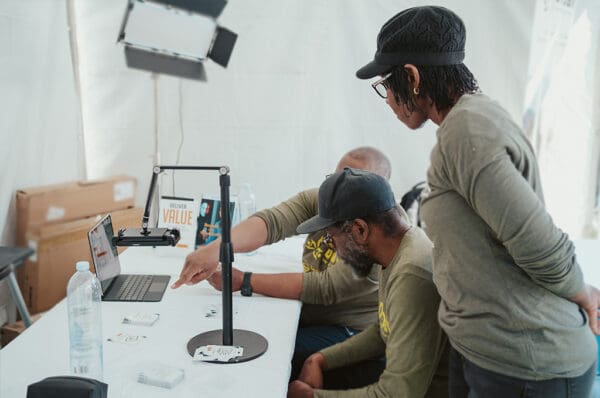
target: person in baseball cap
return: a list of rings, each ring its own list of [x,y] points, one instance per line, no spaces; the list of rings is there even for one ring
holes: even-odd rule
[[[378,214],[396,206],[394,195],[387,180],[379,175],[368,171],[349,168],[345,169],[330,176],[320,187],[318,199],[318,214],[304,222],[297,227],[297,232],[302,234],[324,229],[338,222]]]
[[[379,274],[379,320],[365,330],[349,339],[313,354],[306,360],[298,379],[289,384],[288,397],[347,396],[351,392],[353,397],[448,397],[447,362],[448,347],[447,340],[437,321],[437,312],[440,298],[432,281],[432,244],[421,229],[410,225],[403,219],[390,185],[385,178],[367,171],[347,168],[326,178],[318,190],[318,215],[299,225],[296,232],[305,233],[325,229],[336,250],[337,255],[352,269],[357,277],[366,277],[374,266],[381,267]],[[356,374],[350,370],[367,359],[380,358],[385,355],[385,369],[374,384],[358,387]]]

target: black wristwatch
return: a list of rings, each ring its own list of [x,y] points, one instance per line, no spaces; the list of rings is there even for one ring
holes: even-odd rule
[[[241,287],[241,292],[242,296],[252,296],[252,287],[250,281],[252,273],[253,272],[245,272],[243,276],[243,281]]]

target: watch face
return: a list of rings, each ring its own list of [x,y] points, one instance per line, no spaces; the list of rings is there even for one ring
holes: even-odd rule
[[[251,296],[252,294],[252,288],[250,283],[250,279],[251,273],[245,273],[243,278],[243,282],[241,288],[241,294],[244,296]]]

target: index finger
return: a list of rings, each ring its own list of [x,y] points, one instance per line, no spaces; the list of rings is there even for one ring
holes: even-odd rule
[[[179,277],[171,286],[172,289],[175,289],[181,286],[182,284],[186,283],[189,278],[186,271],[189,267],[189,263],[187,259],[186,257],[186,259],[184,265]]]
[[[599,309],[596,308],[588,310],[588,314],[589,324],[592,331],[595,335],[598,335],[598,310]]]
[[[185,281],[180,275],[179,279],[174,282],[171,286],[172,289],[176,289],[180,287],[181,285],[185,283]]]
[[[193,273],[186,273],[182,272],[178,280],[171,285],[171,288],[175,289],[179,287],[184,284],[194,284],[199,282],[209,277],[211,275],[205,270],[200,270],[199,272]]]
[[[172,284],[171,288],[175,289],[181,286],[181,285],[189,283],[196,274],[200,274],[205,270],[200,270],[200,272],[196,273],[193,268],[193,265],[187,256],[183,268],[177,281]]]

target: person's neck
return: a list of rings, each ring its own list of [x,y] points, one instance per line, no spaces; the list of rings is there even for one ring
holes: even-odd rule
[[[440,111],[433,107],[433,111],[429,113],[429,119],[438,126],[441,124],[451,109],[451,107]]]
[[[427,113],[428,118],[434,123],[439,126],[444,120],[453,107],[454,105],[449,106],[449,107],[442,110],[438,110],[434,104],[431,104],[428,112]],[[455,105],[462,96],[462,95],[455,97],[453,103]]]
[[[385,236],[380,230],[378,235],[374,241],[377,242],[376,246],[372,249],[375,253],[374,257],[376,262],[382,266],[382,268],[386,268],[391,263],[395,256],[406,233],[411,227],[411,226],[403,222],[402,221],[399,231],[395,234],[391,236]]]

